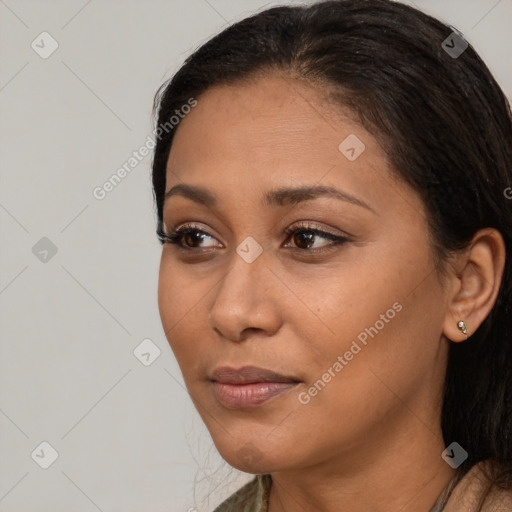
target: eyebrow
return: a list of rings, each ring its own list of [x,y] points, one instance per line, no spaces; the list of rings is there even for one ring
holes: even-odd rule
[[[292,188],[283,188],[267,191],[263,197],[263,205],[279,207],[277,206],[295,205],[299,203],[321,197],[331,197],[357,205],[376,213],[366,202],[348,193],[331,186],[318,186],[307,186]],[[212,192],[205,188],[198,186],[187,184],[179,184],[172,187],[169,191],[165,193],[164,200],[176,195],[184,197],[210,208],[216,207],[218,203],[217,198]]]

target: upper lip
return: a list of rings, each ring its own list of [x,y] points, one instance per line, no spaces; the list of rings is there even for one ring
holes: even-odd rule
[[[283,383],[300,382],[297,378],[282,375],[270,370],[253,366],[245,366],[238,369],[224,366],[215,369],[210,376],[210,380],[225,384],[247,384],[265,382],[274,382]]]

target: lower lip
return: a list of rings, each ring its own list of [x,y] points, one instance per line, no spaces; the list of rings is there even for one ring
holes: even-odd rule
[[[298,382],[285,383],[269,382],[254,383],[242,385],[224,384],[214,381],[212,384],[214,393],[218,401],[224,406],[228,408],[234,409],[251,408],[258,407],[272,398],[282,394],[298,385]]]

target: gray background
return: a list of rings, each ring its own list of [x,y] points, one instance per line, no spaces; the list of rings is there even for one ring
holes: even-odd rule
[[[169,78],[190,51],[226,25],[266,5],[284,3],[253,0],[183,0],[179,1],[87,0],[50,1],[0,0],[0,336],[0,512],[139,511],[179,512],[208,511],[252,476],[230,469],[218,455],[183,386],[182,377],[161,328],[156,297],[160,247],[154,234],[155,220],[150,183],[150,155],[143,159],[102,201],[93,197],[93,188],[100,186],[142,146],[152,131],[151,110],[154,93],[163,80]],[[508,97],[512,98],[512,0],[415,0],[414,4],[458,28],[488,63]],[[50,42],[37,36],[47,30],[60,46],[45,60],[31,46],[32,41],[47,52]],[[149,354],[137,360],[133,351],[144,339],[151,339]],[[54,448],[59,456],[46,470],[39,466],[50,463],[52,455],[44,440]],[[58,250],[53,256],[49,243],[41,238],[47,237]]]

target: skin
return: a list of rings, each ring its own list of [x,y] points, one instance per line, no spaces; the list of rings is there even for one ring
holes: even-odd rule
[[[402,510],[428,511],[454,472],[440,457],[445,448],[440,427],[442,393],[449,343],[467,340],[457,327],[458,320],[465,320],[470,337],[494,305],[504,264],[504,243],[498,232],[490,229],[479,231],[469,249],[451,260],[444,280],[435,270],[423,204],[416,192],[395,178],[385,154],[373,136],[351,119],[350,113],[329,103],[317,87],[274,73],[246,83],[210,88],[178,127],[168,160],[166,190],[183,183],[203,186],[217,196],[217,207],[208,207],[176,194],[165,201],[164,220],[166,231],[192,221],[208,234],[201,242],[185,237],[185,245],[210,248],[209,254],[196,255],[169,244],[163,246],[159,280],[159,306],[163,328],[183,374],[186,386],[223,459],[243,472],[272,474],[269,512],[316,510],[322,512],[341,510],[387,512]],[[223,407],[215,398],[208,375],[215,367],[255,365],[297,378],[301,383],[295,388],[253,409],[236,410]],[[262,206],[261,197],[269,189],[304,185],[329,185],[353,195],[372,209],[330,197],[320,197],[294,205]],[[374,325],[397,302],[403,307],[360,351],[305,405],[298,400],[349,348],[363,330]],[[286,236],[285,230],[303,222],[338,235],[350,234],[348,241],[316,256],[303,237]],[[367,147],[355,161],[349,161],[337,147],[350,134],[355,134]],[[235,250],[250,235],[264,251],[250,264]],[[316,235],[313,248],[329,247],[331,241]]]

